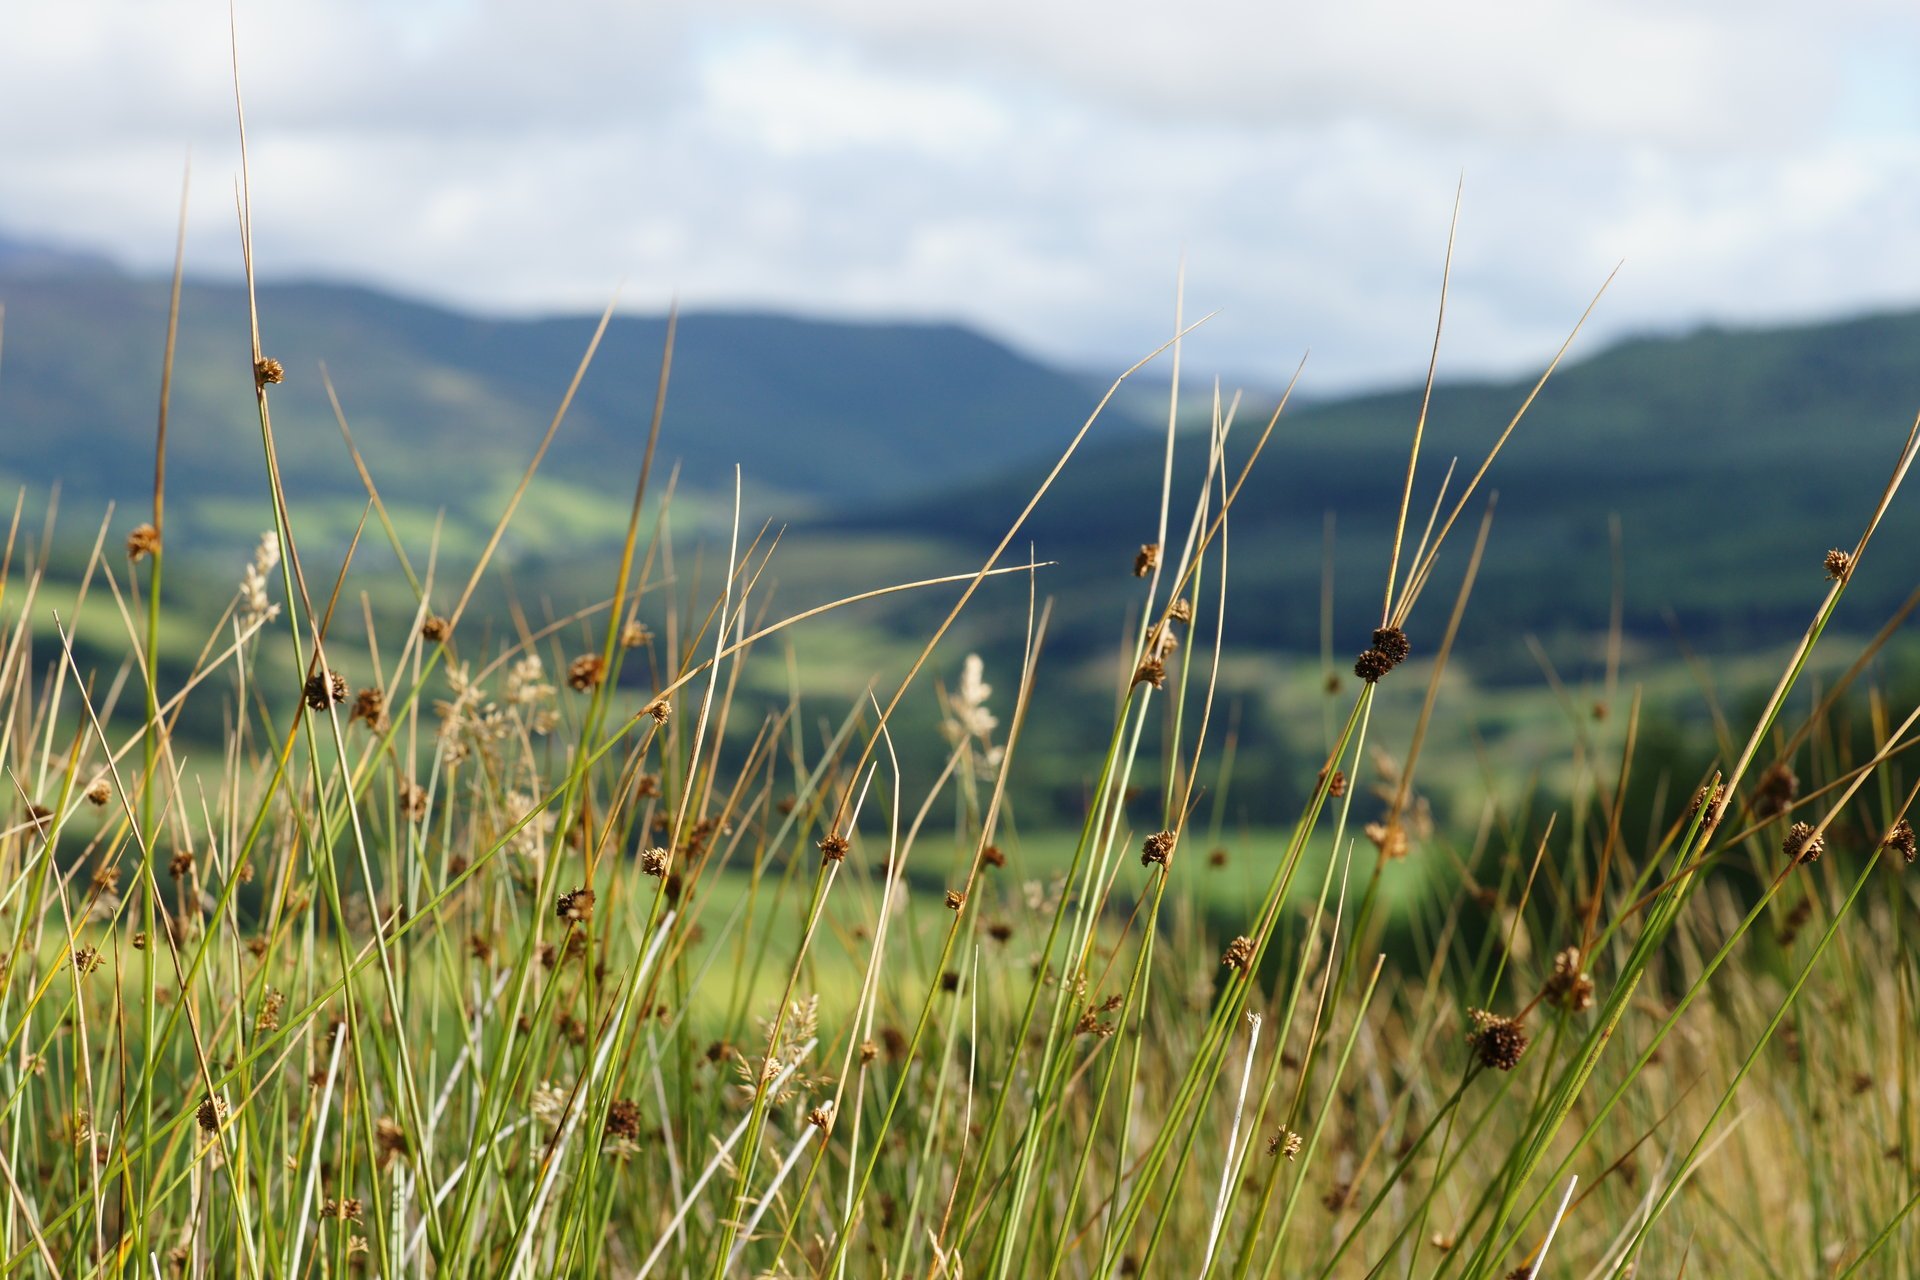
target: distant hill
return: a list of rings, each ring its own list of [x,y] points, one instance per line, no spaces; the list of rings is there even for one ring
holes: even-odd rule
[[[1454,538],[1415,624],[1417,644],[1436,638],[1486,495],[1500,494],[1492,542],[1461,645],[1526,680],[1535,675],[1519,639],[1528,632],[1585,645],[1606,625],[1614,583],[1608,519],[1621,520],[1627,625],[1665,645],[1670,615],[1699,643],[1736,647],[1798,625],[1821,590],[1820,560],[1828,546],[1852,546],[1920,402],[1920,313],[1762,330],[1719,329],[1625,342],[1564,366],[1522,424]],[[743,466],[753,521],[801,519],[780,563],[823,589],[841,565],[888,574],[911,545],[921,567],[970,563],[1000,535],[1097,397],[1083,371],[1052,370],[978,333],[954,325],[825,322],[777,315],[693,313],[681,320],[661,463],[682,465],[683,521],[695,524]],[[298,283],[260,290],[264,345],[289,371],[274,400],[281,462],[308,523],[342,546],[363,498],[321,387],[324,362],[386,499],[419,541],[439,509],[470,531],[490,524],[549,419],[595,323],[591,316],[528,320],[475,317],[357,287]],[[41,493],[58,480],[69,508],[112,498],[141,511],[151,482],[153,416],[166,309],[166,282],[125,276],[103,260],[0,239],[0,477]],[[1302,406],[1284,418],[1231,523],[1233,641],[1272,650],[1316,649],[1325,519],[1336,522],[1336,649],[1357,649],[1375,616],[1418,394],[1413,388]],[[621,316],[612,325],[519,525],[519,556],[556,595],[576,587],[567,567],[622,525],[653,401],[664,319]],[[264,525],[259,437],[248,387],[245,297],[233,284],[190,282],[184,298],[169,469],[174,531],[196,540],[249,542]],[[1109,413],[1023,533],[1055,566],[1042,585],[1058,597],[1054,651],[1110,645],[1115,584],[1157,522],[1161,450],[1145,391]],[[1442,384],[1436,395],[1408,538],[1417,537],[1449,457],[1461,458],[1456,492],[1524,397],[1529,381]],[[1848,601],[1847,622],[1872,628],[1920,581],[1920,490],[1902,495]],[[1203,436],[1185,433],[1177,471],[1183,504],[1198,481]],[[1228,449],[1237,468],[1268,410],[1245,408]],[[924,625],[912,601],[889,612],[904,629]]]
[[[1522,632],[1585,636],[1606,627],[1613,586],[1609,515],[1620,516],[1628,627],[1666,642],[1669,610],[1695,642],[1738,647],[1802,624],[1824,588],[1820,559],[1829,547],[1851,548],[1881,492],[1920,403],[1920,314],[1906,313],[1768,330],[1707,329],[1682,337],[1632,340],[1560,369],[1513,437],[1453,537],[1417,619],[1417,640],[1430,645],[1440,632],[1488,492],[1499,497],[1489,548],[1462,645],[1515,655]],[[1377,614],[1419,393],[1412,388],[1288,411],[1250,481],[1231,522],[1235,634],[1241,643],[1297,649],[1317,647],[1324,517],[1336,517],[1337,650],[1359,649]],[[1133,435],[1090,442],[1021,535],[1061,564],[1047,579],[1072,618],[1074,598],[1112,590],[1138,546],[1154,537],[1162,463],[1158,443]],[[1451,492],[1457,494],[1530,389],[1531,381],[1443,384],[1435,395],[1408,538],[1417,539],[1450,456],[1461,459]],[[999,535],[1045,471],[1033,462],[986,481],[957,484],[941,498],[871,508],[834,519],[835,530],[887,536],[933,532],[974,545]],[[1920,581],[1920,476],[1898,498],[1844,607],[1852,625],[1875,627]],[[1190,431],[1181,438],[1180,501],[1190,505],[1205,439]],[[1228,449],[1237,469],[1270,407],[1244,411]],[[1538,676],[1522,652],[1517,677]]]
[[[1092,400],[1077,377],[1043,367],[977,332],[951,324],[831,322],[765,314],[690,313],[680,320],[659,473],[679,462],[686,489],[731,492],[733,464],[741,464],[749,491],[778,491],[781,512],[874,503],[990,474],[1078,426]],[[590,337],[595,317],[525,320],[473,317],[355,286],[267,285],[258,292],[264,347],[288,372],[274,399],[279,456],[296,496],[340,495],[357,503],[362,492],[325,398],[320,367],[330,371],[355,436],[390,504],[429,513],[443,506],[484,526],[539,440]],[[72,500],[144,501],[151,484],[153,429],[167,306],[166,282],[126,276],[60,252],[0,241],[0,477],[41,492],[57,480]],[[168,467],[183,531],[240,534],[260,527],[254,509],[262,492],[261,451],[250,391],[245,293],[233,284],[189,282],[183,299]],[[621,522],[644,446],[665,330],[663,317],[616,317],[543,471],[579,502],[601,502]]]

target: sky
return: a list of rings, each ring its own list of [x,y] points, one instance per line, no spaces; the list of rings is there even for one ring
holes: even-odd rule
[[[1311,349],[1305,389],[1328,392],[1418,376],[1428,356],[1455,186],[1464,183],[1442,375],[1520,372],[1548,357],[1616,263],[1625,263],[1582,342],[1709,323],[1766,323],[1920,304],[1920,5],[1864,0],[1814,4],[1349,0],[1311,6],[1240,0],[970,0],[966,5],[866,0],[485,3],[475,0],[235,0],[260,275],[361,281],[478,310],[516,314],[599,309],[617,288],[626,307],[760,307],[836,316],[960,319],[1056,361],[1117,370],[1170,335],[1182,263],[1186,318],[1218,311],[1189,344],[1190,369],[1276,383]],[[226,0],[12,0],[0,10],[0,231],[106,250],[139,270],[168,266],[184,165],[192,157],[189,268],[209,275],[237,272],[233,88]]]

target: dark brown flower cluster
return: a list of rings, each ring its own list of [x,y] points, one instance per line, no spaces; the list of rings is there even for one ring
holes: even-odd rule
[[[306,680],[303,689],[304,702],[313,711],[323,711],[346,702],[350,691],[346,678],[338,672],[317,671]]]
[[[597,687],[605,680],[606,664],[601,655],[589,653],[575,658],[570,665],[567,678],[569,687],[578,692],[585,692]]]
[[[642,1131],[642,1115],[639,1105],[630,1099],[614,1099],[610,1104],[604,1129],[606,1138],[619,1140],[638,1141]]]
[[[1177,841],[1176,833],[1169,831],[1161,831],[1147,837],[1143,845],[1141,860],[1143,866],[1154,865],[1168,866]]]
[[[1389,626],[1376,629],[1373,633],[1371,647],[1361,653],[1356,660],[1354,668],[1356,676],[1369,684],[1377,683],[1383,676],[1406,660],[1410,653],[1410,644],[1403,630],[1398,627]]]
[[[1783,853],[1802,864],[1807,864],[1818,860],[1825,851],[1825,840],[1811,823],[1797,821],[1789,830],[1783,842]]]
[[[1519,1063],[1529,1044],[1529,1037],[1519,1019],[1501,1017],[1483,1009],[1472,1009],[1469,1014],[1472,1023],[1467,1038],[1477,1061],[1482,1067],[1508,1071]]]
[[[850,843],[846,837],[838,834],[829,834],[818,841],[818,847],[825,861],[838,862],[845,858],[850,848]]]
[[[1577,947],[1567,947],[1555,957],[1553,970],[1546,983],[1544,993],[1548,1002],[1569,1012],[1582,1012],[1592,1006],[1595,988],[1592,977],[1581,968],[1581,953]]]
[[[1916,857],[1916,837],[1914,829],[1908,819],[1902,817],[1894,826],[1885,839],[1883,847],[1891,851],[1901,854],[1905,861],[1910,864],[1914,862]]]
[[[1234,938],[1222,956],[1222,965],[1243,972],[1251,967],[1254,957],[1254,947],[1249,938],[1243,935]]]
[[[572,923],[585,923],[591,920],[596,897],[595,892],[589,888],[577,888],[559,895],[556,904],[556,917]]]
[[[1157,567],[1160,557],[1160,547],[1158,543],[1149,543],[1141,546],[1134,560],[1133,573],[1138,578],[1145,578]]]
[[[1825,555],[1824,566],[1828,579],[1837,581],[1844,580],[1850,575],[1853,565],[1853,558],[1851,554],[1839,549],[1831,549]]]

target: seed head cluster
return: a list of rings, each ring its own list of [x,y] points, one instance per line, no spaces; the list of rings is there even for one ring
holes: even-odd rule
[[[1592,1006],[1595,988],[1592,977],[1582,969],[1580,949],[1576,947],[1568,947],[1556,955],[1553,970],[1545,986],[1545,995],[1548,1002],[1569,1012],[1582,1012]]]
[[[1828,580],[1843,581],[1850,575],[1853,565],[1853,558],[1851,554],[1839,549],[1831,549],[1825,554],[1824,567]]]
[[[1519,1063],[1529,1044],[1528,1035],[1519,1019],[1502,1017],[1483,1009],[1472,1009],[1469,1014],[1472,1024],[1467,1037],[1477,1062],[1483,1067],[1506,1071],[1510,1070]]]
[[[137,562],[159,551],[161,541],[159,531],[151,524],[144,523],[137,526],[129,532],[126,542],[127,555],[130,561]]]
[[[1269,1156],[1281,1155],[1290,1161],[1294,1160],[1303,1146],[1303,1135],[1285,1126],[1280,1126],[1268,1141],[1267,1150]]]
[[[597,687],[605,680],[606,664],[601,655],[589,653],[575,658],[570,665],[567,680],[569,687],[578,692],[585,692]]]
[[[818,847],[825,861],[838,862],[844,859],[851,845],[845,836],[830,833],[818,842]]]
[[[642,1129],[642,1114],[639,1105],[630,1099],[620,1098],[610,1103],[604,1130],[606,1138],[639,1141]]]
[[[1908,864],[1914,863],[1916,856],[1916,837],[1914,829],[1908,819],[1902,817],[1894,826],[1884,841],[1884,848],[1900,854]]]
[[[1369,684],[1376,683],[1393,669],[1406,660],[1412,650],[1403,629],[1390,626],[1376,629],[1373,633],[1371,647],[1363,651],[1355,661],[1354,670],[1357,677]]]
[[[349,685],[344,675],[337,672],[317,671],[306,680],[303,689],[304,702],[313,711],[325,711],[331,706],[343,704],[347,701],[350,692]]]
[[[1176,834],[1171,831],[1161,831],[1147,837],[1143,845],[1141,860],[1143,866],[1153,865],[1168,866],[1177,840]]]
[[[556,904],[556,915],[559,919],[572,923],[585,923],[591,920],[596,897],[595,892],[589,888],[577,888],[559,895]]]
[[[1825,851],[1825,841],[1812,824],[1805,822],[1796,822],[1789,830],[1783,842],[1783,853],[1802,865],[1817,861]]]
[[[1223,966],[1244,972],[1251,967],[1254,957],[1254,949],[1250,939],[1243,935],[1234,938],[1225,951],[1222,958]]]
[[[1157,567],[1160,557],[1160,547],[1158,543],[1149,543],[1141,546],[1134,560],[1133,571],[1135,578],[1145,578]]]

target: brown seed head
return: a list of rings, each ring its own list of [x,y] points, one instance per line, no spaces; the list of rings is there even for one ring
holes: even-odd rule
[[[1375,684],[1393,668],[1393,663],[1387,656],[1377,649],[1368,648],[1357,657],[1354,666],[1355,675],[1367,684]]]
[[[93,782],[86,791],[85,798],[91,804],[97,807],[104,807],[112,797],[112,789],[108,779],[102,778]]]
[[[596,897],[595,893],[592,889],[582,887],[560,894],[556,903],[556,915],[560,920],[576,923],[584,923],[591,920]]]
[[[659,697],[650,702],[644,709],[644,713],[650,716],[658,723],[664,724],[671,717],[672,709],[670,702],[664,697]]]
[[[1191,601],[1183,597],[1173,601],[1168,608],[1168,618],[1173,621],[1185,624],[1191,623],[1193,616],[1193,607]]]
[[[1207,861],[1209,866],[1215,868],[1225,867],[1229,860],[1228,850],[1223,847],[1217,847],[1209,851]]]
[[[82,976],[90,975],[104,963],[104,957],[95,947],[83,946],[73,951],[72,956],[75,969]]]
[[[946,905],[949,910],[958,911],[963,907],[967,899],[967,893],[954,889],[947,889],[945,897]]]
[[[1396,666],[1405,661],[1410,653],[1410,644],[1403,630],[1397,627],[1390,627],[1377,628],[1372,634],[1372,648],[1383,655],[1391,665]]]
[[[649,628],[636,621],[629,621],[622,628],[619,637],[621,647],[630,649],[645,645],[651,640],[652,634]]]
[[[1469,1015],[1473,1025],[1466,1036],[1480,1066],[1506,1071],[1517,1065],[1528,1046],[1529,1038],[1520,1020],[1501,1017],[1485,1010],[1473,1009]]]
[[[1825,851],[1825,842],[1811,823],[1797,821],[1789,830],[1782,847],[1784,853],[1799,863],[1805,864],[1817,861]]]
[[[282,383],[284,379],[284,367],[279,360],[269,357],[262,357],[255,362],[254,371],[257,386]]]
[[[641,856],[641,867],[644,873],[650,876],[659,877],[666,875],[670,865],[670,853],[666,848],[656,846],[646,849]]]
[[[981,864],[997,868],[1006,866],[1006,857],[1004,853],[997,845],[988,844],[981,850]]]
[[[359,690],[355,696],[350,721],[364,721],[369,729],[377,733],[386,726],[386,700],[384,691],[376,686]]]
[[[429,615],[422,623],[420,633],[423,640],[433,644],[444,644],[451,635],[451,624],[449,620],[438,615]]]
[[[604,1130],[605,1136],[609,1138],[636,1141],[642,1136],[642,1114],[639,1105],[630,1099],[620,1098],[610,1103]]]
[[[870,1064],[878,1057],[880,1050],[878,1045],[872,1040],[863,1040],[859,1046],[859,1058],[862,1065]]]
[[[1013,927],[1006,921],[994,921],[987,926],[988,935],[993,941],[1004,944],[1013,936]]]
[[[224,1098],[213,1095],[206,1095],[196,1111],[196,1117],[200,1128],[208,1134],[212,1134],[218,1131],[228,1112],[228,1104]]]
[[[1254,949],[1250,939],[1243,935],[1233,939],[1223,955],[1222,965],[1243,972],[1251,967],[1254,956]]]
[[[330,1197],[324,1201],[321,1211],[322,1218],[331,1218],[347,1221],[360,1221],[364,1210],[363,1202],[358,1198],[335,1199]]]
[[[1594,996],[1593,978],[1581,969],[1581,955],[1578,947],[1568,947],[1556,955],[1553,970],[1545,986],[1545,998],[1556,1006],[1571,1012],[1581,1012],[1591,1007]]]
[[[1907,818],[1901,818],[1894,826],[1885,839],[1883,847],[1891,851],[1899,853],[1908,864],[1914,863],[1916,855],[1916,837],[1914,829]]]
[[[807,1116],[807,1123],[825,1133],[831,1130],[834,1117],[834,1105],[829,1101],[811,1110]]]
[[[591,690],[603,683],[606,672],[606,664],[601,655],[589,653],[575,658],[569,666],[567,681],[570,688],[582,692]]]
[[[1269,1156],[1282,1155],[1291,1162],[1303,1147],[1303,1136],[1285,1126],[1279,1126],[1269,1140],[1267,1150]]]
[[[1410,851],[1410,838],[1405,825],[1396,820],[1391,822],[1374,821],[1364,825],[1363,832],[1376,847],[1382,861],[1394,861],[1407,857]]]
[[[323,711],[334,705],[345,703],[349,694],[349,686],[344,676],[336,672],[317,671],[306,680],[303,689],[303,695],[306,706],[315,711]]]
[[[126,542],[127,557],[133,562],[137,562],[155,553],[160,549],[161,539],[158,530],[151,524],[144,523],[137,526],[129,532]]]
[[[1853,558],[1851,554],[1839,549],[1831,549],[1826,554],[1823,563],[1828,580],[1844,580],[1850,575],[1853,565]]]
[[[396,1156],[403,1156],[409,1151],[409,1141],[405,1130],[391,1117],[381,1116],[375,1124],[375,1143],[379,1156],[379,1162],[383,1168]]]
[[[825,861],[838,862],[844,859],[851,845],[845,836],[829,833],[818,842],[818,847]]]
[[[1726,789],[1723,783],[1713,787],[1710,800],[1706,786],[1697,789],[1689,810],[1690,815],[1700,812],[1703,805],[1707,805],[1706,815],[1702,820],[1704,825],[1717,822],[1725,805]]]
[[[1755,812],[1766,819],[1788,811],[1799,792],[1799,780],[1790,767],[1783,761],[1770,766],[1763,774],[1758,784],[1758,798],[1755,804]]]
[[[173,878],[178,879],[185,877],[192,871],[196,857],[191,850],[180,850],[174,854],[169,863],[169,873]]]
[[[1161,831],[1147,837],[1143,844],[1143,850],[1141,860],[1143,866],[1158,864],[1165,867],[1170,865],[1170,858],[1177,841],[1176,833],[1169,831]]]
[[[1133,676],[1132,685],[1148,684],[1157,690],[1164,687],[1166,676],[1165,665],[1159,658],[1149,657],[1142,660]]]
[[[1146,578],[1159,563],[1160,547],[1158,543],[1143,544],[1136,555],[1133,567],[1134,576],[1138,578]]]

